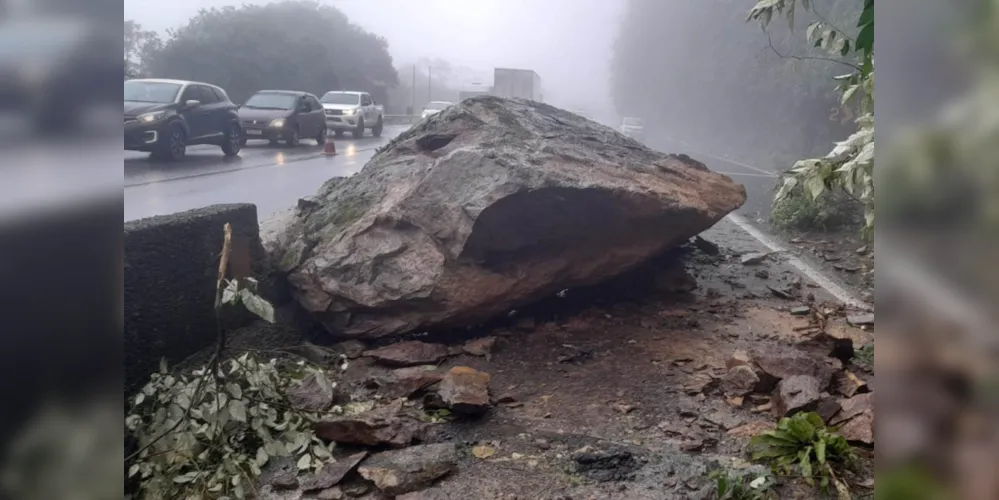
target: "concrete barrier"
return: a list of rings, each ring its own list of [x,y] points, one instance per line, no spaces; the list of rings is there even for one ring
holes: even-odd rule
[[[126,393],[131,393],[145,382],[149,374],[156,370],[161,356],[174,364],[216,342],[216,326],[214,299],[219,259],[223,241],[223,225],[230,222],[232,228],[232,251],[229,262],[229,277],[266,276],[265,252],[260,242],[256,207],[249,203],[211,206],[171,215],[155,217],[124,223],[124,360]]]

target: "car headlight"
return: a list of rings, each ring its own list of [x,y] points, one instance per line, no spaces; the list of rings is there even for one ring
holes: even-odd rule
[[[166,111],[158,111],[142,114],[137,117],[138,120],[144,123],[149,123],[157,121],[161,119],[166,115]]]
[[[355,114],[357,110],[355,109],[345,109],[347,110],[343,110],[343,115],[346,116],[351,116]]]
[[[283,118],[277,118],[279,119],[275,119],[270,122],[269,126],[275,128],[280,128],[284,126],[285,124],[285,119]]]

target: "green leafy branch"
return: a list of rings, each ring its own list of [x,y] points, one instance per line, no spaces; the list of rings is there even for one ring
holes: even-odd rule
[[[856,119],[857,131],[843,141],[838,143],[826,157],[799,160],[785,173],[782,185],[775,196],[775,204],[790,196],[806,196],[815,201],[830,189],[840,188],[855,199],[863,203],[865,208],[865,236],[872,237],[875,225],[874,175],[873,171],[875,150],[874,137],[874,0],[863,0],[863,8],[857,23],[858,34],[854,38],[824,20],[810,23],[806,31],[806,42],[839,57],[854,59],[847,63],[855,71],[835,78],[839,83],[837,88],[841,93],[841,106],[847,106],[857,99],[860,113]],[[793,30],[796,5],[800,2],[803,9],[810,10],[812,6],[810,0],[761,0],[750,10],[748,20],[758,20],[765,31],[775,14],[784,14]]]

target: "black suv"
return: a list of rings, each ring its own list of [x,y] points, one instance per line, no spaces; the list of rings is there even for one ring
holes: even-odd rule
[[[251,96],[238,112],[244,132],[244,144],[247,139],[268,139],[272,144],[284,139],[288,146],[297,146],[301,138],[314,138],[320,146],[326,142],[327,130],[323,106],[315,95],[300,91],[264,90]]]
[[[156,157],[172,160],[178,160],[184,157],[187,145],[210,144],[220,146],[226,156],[236,156],[242,147],[243,132],[239,122],[236,106],[221,88],[206,83],[159,79],[133,79],[124,82],[124,149],[129,150],[150,152]]]

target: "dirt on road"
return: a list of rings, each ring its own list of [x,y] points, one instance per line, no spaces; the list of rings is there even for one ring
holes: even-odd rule
[[[463,366],[487,373],[491,403],[482,415],[470,418],[436,412],[418,442],[454,444],[459,454],[455,469],[427,488],[396,497],[408,499],[664,499],[713,498],[712,470],[759,474],[769,469],[748,460],[748,439],[774,427],[778,419],[773,394],[759,385],[741,394],[731,391],[730,368],[744,362],[756,367],[764,359],[793,359],[819,378],[832,376],[833,383],[811,403],[847,400],[837,381],[845,371],[861,383],[849,395],[874,391],[872,359],[862,354],[873,346],[873,325],[849,325],[846,318],[863,312],[845,310],[820,288],[798,275],[778,254],[755,255],[763,248],[725,221],[704,234],[709,240],[725,242],[716,253],[710,244],[689,244],[640,270],[601,286],[567,291],[491,324],[459,331],[416,335],[409,340],[446,345],[447,357],[431,368],[435,378],[420,384],[404,405],[417,411],[427,411],[439,379],[453,367]],[[354,401],[375,401],[377,407],[389,402],[385,393],[395,369],[360,351],[377,347],[350,342],[329,347],[349,353],[353,360],[341,383]],[[873,433],[868,444],[856,443],[862,466],[845,478],[857,499],[873,494]],[[780,498],[816,498],[819,492],[798,480],[784,478],[777,487]],[[365,481],[367,487],[339,491],[366,492],[359,498],[387,498]],[[307,493],[279,498],[320,498]],[[252,330],[239,334],[250,338],[262,332]]]

